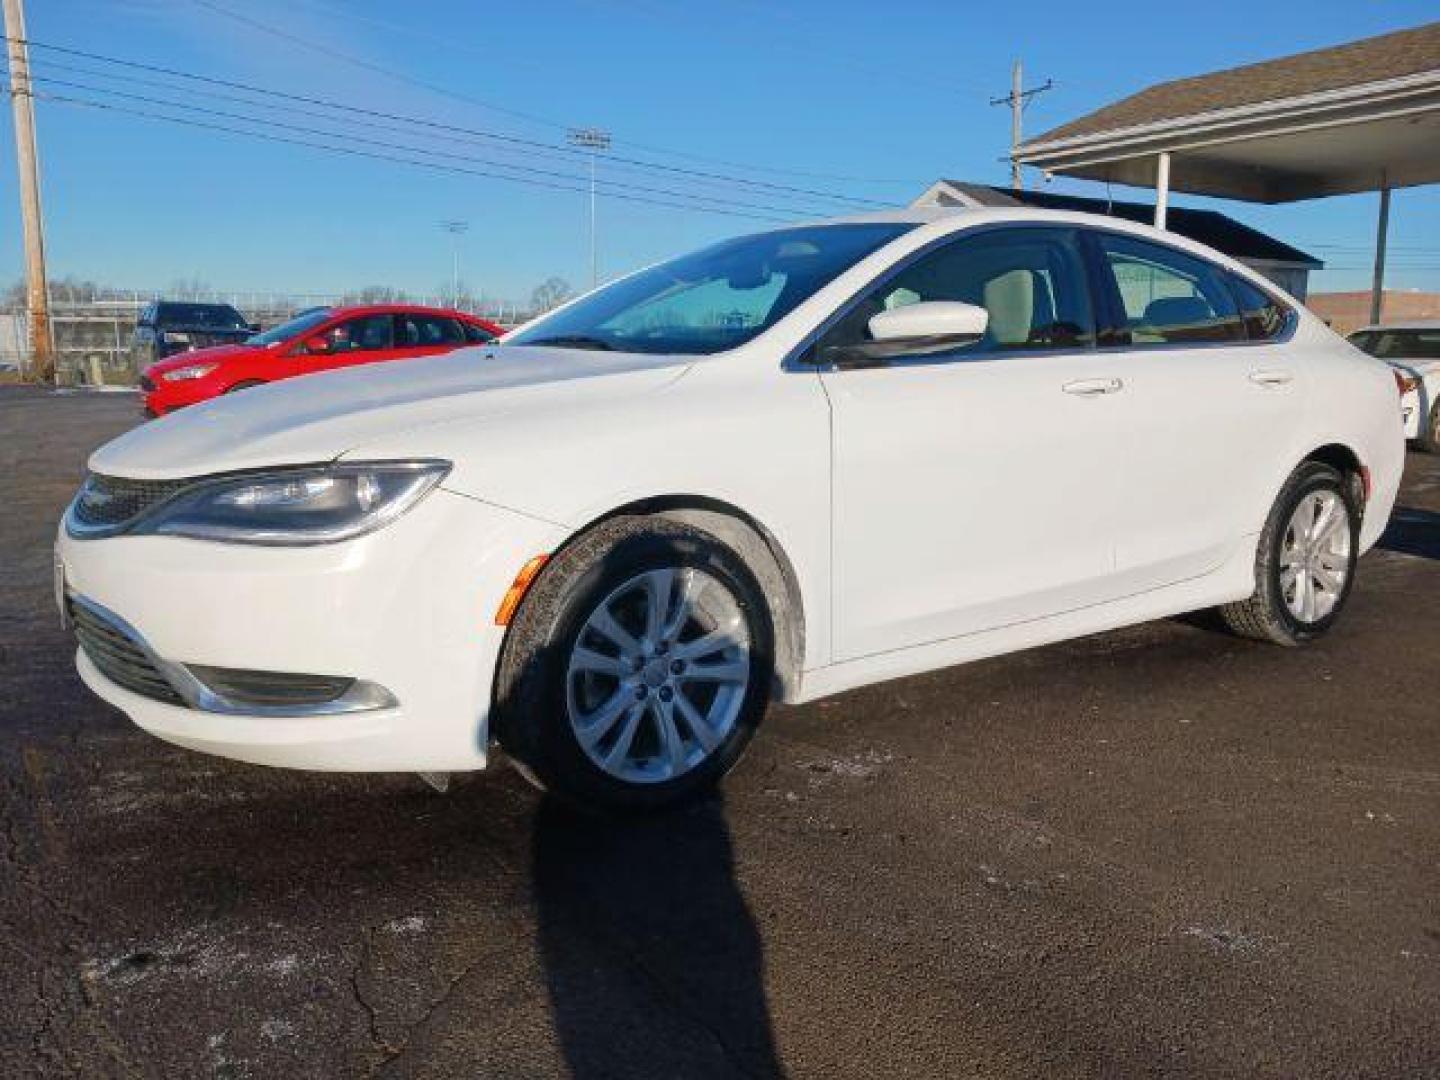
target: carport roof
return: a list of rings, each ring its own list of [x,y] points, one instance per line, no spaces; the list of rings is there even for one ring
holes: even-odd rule
[[[1438,22],[1361,41],[1154,86],[1024,142],[1014,156],[1023,164],[1073,175],[1152,187],[1155,154],[1172,153],[1171,188],[1194,193],[1269,202],[1440,181],[1440,26]]]

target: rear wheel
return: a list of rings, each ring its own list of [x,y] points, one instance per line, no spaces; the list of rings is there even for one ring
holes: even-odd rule
[[[736,763],[764,713],[772,668],[772,633],[762,592],[747,566],[734,552],[703,530],[661,519],[620,518],[597,527],[557,556],[538,579],[517,614],[502,653],[496,684],[495,728],[501,744],[540,785],[585,806],[619,809],[656,808],[690,799],[712,786]]]
[[[1353,488],[1335,468],[1318,462],[1306,462],[1292,474],[1279,495],[1257,544],[1255,592],[1247,600],[1222,606],[1219,613],[1230,628],[1240,635],[1291,646],[1305,643],[1324,633],[1335,623],[1347,600],[1353,583],[1358,554],[1360,513]]]

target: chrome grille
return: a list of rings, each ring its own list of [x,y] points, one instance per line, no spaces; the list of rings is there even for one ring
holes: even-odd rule
[[[124,524],[181,490],[190,481],[178,480],[149,481],[123,478],[91,473],[87,477],[74,503],[72,512],[75,520],[81,525],[90,528],[103,528]]]
[[[68,612],[80,645],[91,662],[111,681],[137,694],[171,704],[184,704],[183,699],[151,660],[146,650],[128,629],[92,606],[71,597],[67,601]]]

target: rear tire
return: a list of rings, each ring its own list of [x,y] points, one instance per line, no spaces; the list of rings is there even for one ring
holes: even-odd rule
[[[712,535],[695,527],[657,518],[623,517],[602,523],[567,547],[548,564],[520,606],[503,646],[496,678],[493,729],[500,743],[536,784],[587,809],[652,810],[692,800],[716,784],[737,762],[766,711],[773,669],[773,633],[763,593],[744,560]]]
[[[1281,490],[1257,543],[1254,593],[1247,600],[1222,606],[1217,610],[1225,623],[1237,635],[1297,647],[1326,633],[1339,617],[1353,585],[1358,552],[1361,514],[1353,485],[1333,467],[1317,462],[1306,462],[1293,472]]]

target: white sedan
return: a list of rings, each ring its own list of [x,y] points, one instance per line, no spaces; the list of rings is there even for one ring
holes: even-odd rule
[[[1387,362],[1396,370],[1401,392],[1402,418],[1406,437],[1430,453],[1440,453],[1440,319],[1397,323],[1365,327],[1350,335],[1349,341],[1362,350]]]
[[[98,450],[57,537],[57,593],[79,636],[78,671],[92,689],[161,739],[249,762],[320,770],[479,770],[497,742],[539,783],[590,806],[653,807],[696,795],[735,764],[772,698],[796,703],[882,680],[1213,605],[1240,634],[1293,646],[1326,632],[1345,608],[1360,554],[1376,542],[1395,500],[1404,452],[1393,375],[1241,265],[1169,233],[1088,215],[1022,210],[890,212],[747,235],[641,271],[579,299],[493,344],[427,361],[306,377],[215,400],[131,432]]]

